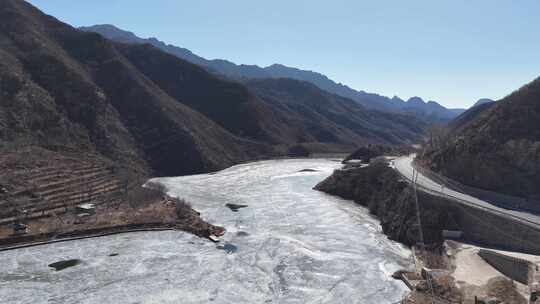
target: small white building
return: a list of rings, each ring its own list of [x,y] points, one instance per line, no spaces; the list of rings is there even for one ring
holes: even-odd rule
[[[90,214],[94,214],[95,212],[95,205],[91,203],[85,203],[83,204],[77,205],[75,211],[79,214],[85,214],[83,213]]]

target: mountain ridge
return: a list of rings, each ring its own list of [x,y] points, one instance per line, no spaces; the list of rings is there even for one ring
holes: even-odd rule
[[[125,31],[109,24],[78,28],[84,31],[90,31],[99,33],[110,39],[126,43],[148,43],[186,60],[205,67],[212,72],[221,74],[235,79],[248,78],[291,78],[310,82],[327,91],[354,100],[367,108],[393,112],[403,112],[413,114],[429,121],[439,123],[448,121],[462,113],[465,109],[448,109],[434,101],[430,103],[422,101],[411,104],[395,96],[391,98],[377,94],[353,89],[344,84],[335,82],[322,73],[290,67],[278,63],[265,67],[260,67],[256,65],[238,65],[226,60],[220,59],[209,60],[195,54],[188,49],[164,43],[156,38],[140,38],[131,32]]]
[[[278,108],[287,108],[287,113],[296,114],[296,119],[304,120],[304,125],[319,130],[315,133],[323,137],[315,137],[321,141],[330,140],[326,137],[333,135],[327,133],[323,135],[326,130],[313,126],[313,122],[341,130],[354,131],[351,133],[342,133],[347,136],[339,141],[344,142],[350,141],[358,143],[369,143],[365,140],[370,137],[371,141],[385,141],[390,144],[412,143],[416,135],[422,133],[427,124],[409,115],[392,113],[366,109],[352,100],[326,91],[309,82],[288,78],[260,78],[258,79],[246,79],[242,82],[264,101]],[[334,138],[329,141],[338,139]]]
[[[43,13],[26,1],[6,0],[0,3],[0,115],[0,148],[36,146],[54,151],[98,154],[122,166],[128,166],[155,176],[170,176],[200,173],[218,170],[245,161],[287,154],[291,147],[302,145],[311,152],[351,151],[358,145],[369,143],[415,142],[420,139],[423,125],[402,114],[387,114],[367,110],[355,103],[353,116],[342,109],[353,100],[328,98],[320,99],[339,111],[342,119],[361,119],[366,129],[336,124],[331,111],[305,112],[277,105],[287,104],[287,93],[274,104],[262,99],[242,83],[210,73],[200,66],[161,50],[149,44],[136,44],[111,41],[96,33],[81,31]],[[312,90],[294,83],[293,87],[304,95]],[[396,135],[403,126],[411,131]],[[304,110],[309,100],[301,100]],[[319,91],[314,91],[314,96],[322,95]],[[318,119],[311,119],[313,113]]]
[[[437,136],[440,140],[432,141],[427,148],[423,160],[430,168],[465,184],[483,189],[526,198],[540,199],[540,143],[540,77],[496,102],[485,102],[473,107],[450,123],[449,129]]]
[[[0,3],[0,16],[3,21],[0,25],[0,84],[3,102],[0,106],[0,139],[5,147],[36,145],[57,151],[94,151],[117,162],[160,176],[198,173],[216,170],[248,159],[255,154],[272,153],[269,147],[235,136],[201,114],[175,100],[134,66],[130,61],[119,52],[119,47],[98,34],[81,32],[41,12],[26,1],[7,0]],[[232,94],[222,90],[224,98]]]

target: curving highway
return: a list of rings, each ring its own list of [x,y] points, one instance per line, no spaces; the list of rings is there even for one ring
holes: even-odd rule
[[[495,206],[490,203],[464,193],[463,193],[447,188],[443,185],[418,172],[417,184],[422,190],[431,194],[447,198],[460,203],[478,208],[484,209],[491,212],[508,217],[534,227],[540,229],[540,216],[526,212],[506,209]],[[416,171],[413,166],[413,162],[415,155],[410,155],[397,158],[391,161],[390,164],[398,173],[410,181],[413,179],[413,172]]]

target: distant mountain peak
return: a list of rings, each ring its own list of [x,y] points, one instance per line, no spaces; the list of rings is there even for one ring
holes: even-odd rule
[[[494,102],[494,100],[487,98],[482,98],[478,100],[472,107],[474,107],[484,104]]]
[[[276,63],[275,63],[271,65],[266,68],[286,68],[288,67],[282,64]]]
[[[85,31],[93,31],[97,32],[101,34],[105,33],[104,37],[105,36],[113,35],[115,37],[124,37],[134,39],[141,39],[132,32],[123,30],[111,24],[98,24],[100,25],[96,25],[89,27],[81,27],[78,29]]]
[[[412,97],[407,100],[407,104],[410,106],[414,106],[418,105],[421,106],[425,104],[424,100],[421,98],[417,96],[413,96],[415,97]]]
[[[92,28],[97,29],[95,28],[107,29],[124,32],[128,32],[129,31],[122,30],[115,26],[116,25],[110,24],[98,24],[88,27],[80,27],[83,28]]]

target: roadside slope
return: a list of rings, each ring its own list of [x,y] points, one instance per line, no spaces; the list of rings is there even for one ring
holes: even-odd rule
[[[489,190],[517,196],[540,199],[540,163],[540,77],[496,103],[491,103],[472,108],[452,123],[448,134],[440,134],[438,139],[430,142],[422,158],[422,163],[433,170],[467,185]]]

